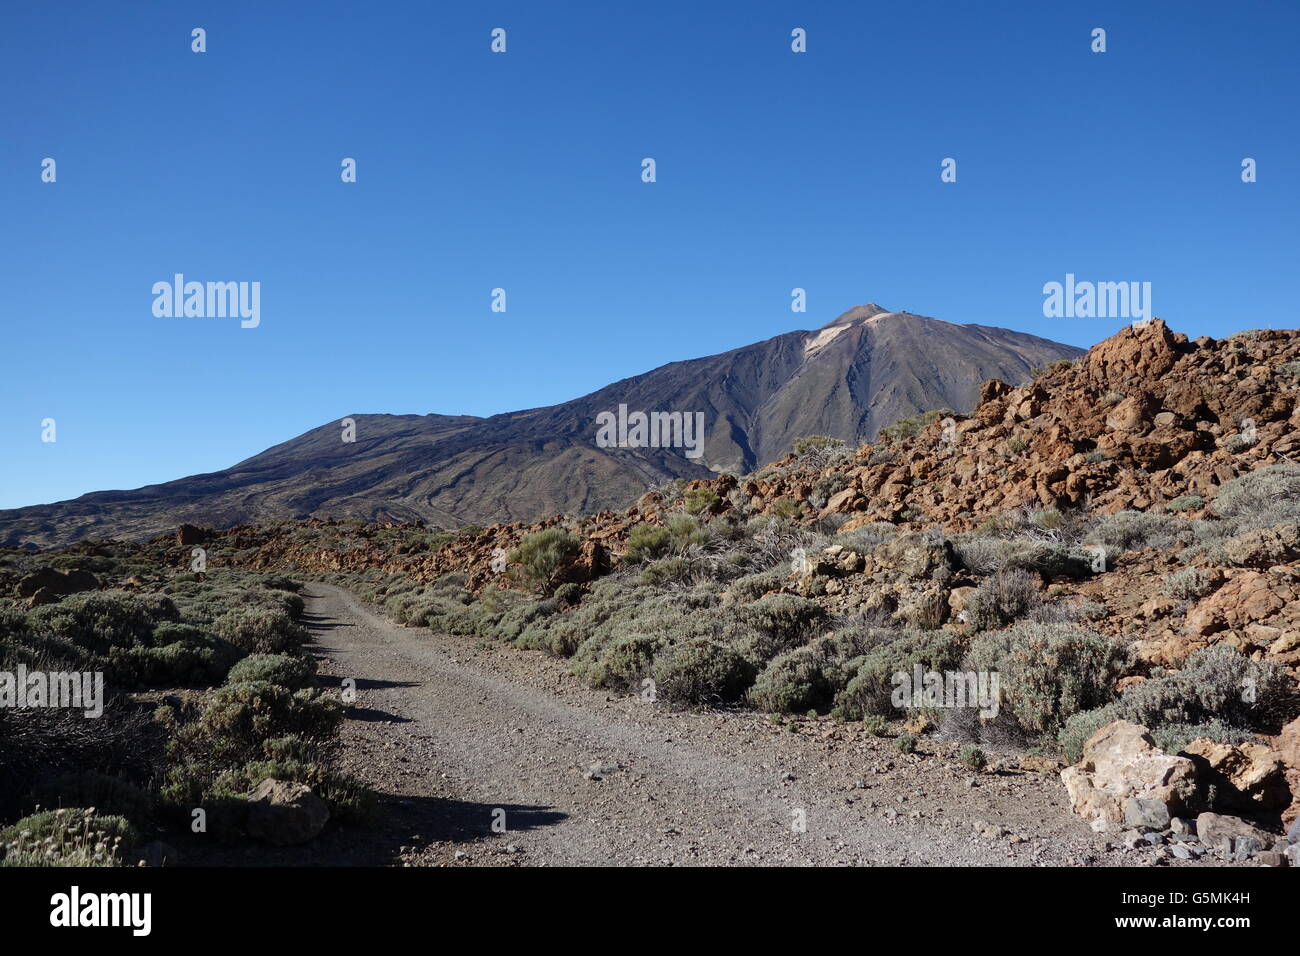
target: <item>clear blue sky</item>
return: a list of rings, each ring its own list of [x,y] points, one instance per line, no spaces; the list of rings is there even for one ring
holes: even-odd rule
[[[1294,324],[1300,200],[1299,4],[1196,2],[623,3],[97,2],[6,5],[0,32],[0,177],[3,373],[0,380],[0,507],[17,507],[220,469],[317,425],[357,412],[488,414],[555,403],[658,366],[821,324],[867,300],[956,322],[1000,325],[1086,346],[1114,332],[1122,320],[1042,318],[1043,284],[1073,272],[1082,279],[1151,281],[1155,313],[1191,335]],[[243,330],[236,319],[154,318],[151,285],[180,271],[191,279],[260,281],[261,327]],[[790,289],[808,289],[808,313],[790,313]],[[489,52],[491,28],[508,30],[508,53]],[[958,183],[939,182],[942,158],[958,159]],[[340,182],[341,158],[357,158],[358,183]],[[1108,53],[1089,52],[1092,28],[1108,30]],[[791,28],[808,30],[808,53],[790,52]],[[507,289],[508,313],[489,311],[491,288]],[[208,53],[191,53],[191,28],[207,29]],[[1257,159],[1259,182],[1241,183],[1240,161]],[[659,182],[641,183],[640,161],[655,157]],[[40,161],[57,159],[58,182],[40,182]],[[39,441],[43,418],[57,419],[57,443]]]

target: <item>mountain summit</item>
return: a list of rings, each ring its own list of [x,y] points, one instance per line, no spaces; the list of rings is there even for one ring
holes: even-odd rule
[[[981,382],[994,377],[1013,382],[1027,379],[1032,368],[1080,355],[1082,350],[1026,334],[979,325],[959,325],[908,313],[891,313],[872,303],[855,307],[816,331],[794,331],[717,355],[675,362],[562,404],[481,418],[470,416],[354,414],[355,442],[342,441],[340,422],[332,421],[224,470],[128,491],[95,492],[66,502],[0,511],[0,544],[52,547],[86,537],[146,537],[186,522],[217,527],[310,515],[427,523],[448,528],[533,518],[548,514],[626,507],[648,488],[674,478],[702,478],[726,471],[744,473],[785,454],[800,436],[824,433],[855,444],[900,418],[939,407],[967,411],[975,404]],[[704,424],[691,443],[635,441],[637,415]],[[599,423],[616,419],[620,428],[602,432]],[[620,436],[617,444],[599,440],[605,434]]]

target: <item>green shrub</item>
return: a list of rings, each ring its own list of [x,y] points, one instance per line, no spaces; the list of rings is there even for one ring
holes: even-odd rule
[[[796,438],[793,444],[794,454],[799,458],[814,452],[844,447],[845,443],[842,439],[823,435],[810,435]]]
[[[916,752],[918,744],[918,738],[913,734],[909,732],[904,732],[895,739],[895,746],[898,751],[904,754],[911,754]]]
[[[895,441],[901,441],[919,434],[924,428],[935,421],[942,415],[952,413],[947,410],[932,410],[910,417],[900,418],[891,425],[880,428],[878,434],[880,440]]]
[[[1198,495],[1185,495],[1173,499],[1165,504],[1165,510],[1171,512],[1178,512],[1200,510],[1205,504],[1204,498]]]
[[[733,703],[741,699],[755,677],[755,667],[733,648],[711,638],[701,637],[677,645],[655,658],[653,669],[657,698],[672,703],[692,705]]]
[[[910,679],[917,664],[925,671],[943,672],[955,669],[961,662],[965,649],[964,639],[959,635],[946,631],[910,631],[899,633],[879,630],[876,635],[880,642],[848,665],[853,675],[835,701],[836,711],[846,719],[858,720],[870,715],[889,716],[897,713],[892,700],[895,686],[894,675],[903,673]]]
[[[12,866],[112,866],[120,863],[124,854],[140,842],[139,833],[129,821],[119,816],[96,814],[93,809],[64,808],[35,813],[0,831],[0,845],[4,850],[4,865]]]
[[[719,495],[710,488],[697,488],[687,492],[684,498],[684,506],[687,513],[691,515],[697,515],[703,512],[712,510],[720,503],[721,499]]]
[[[987,757],[983,750],[973,744],[967,744],[961,748],[959,756],[960,763],[969,769],[977,771],[983,770],[987,764]]]
[[[314,659],[306,655],[272,654],[254,654],[243,659],[231,668],[228,679],[229,683],[264,681],[295,690],[308,686],[314,681],[317,667]]]
[[[217,690],[211,701],[196,721],[181,728],[174,741],[179,750],[226,762],[238,761],[260,752],[263,740],[292,734],[307,737],[324,737],[334,732],[342,718],[343,706],[336,700],[314,690],[291,691],[279,685],[263,681],[229,684]]]
[[[771,505],[769,509],[771,513],[778,518],[783,519],[792,519],[798,516],[802,509],[801,503],[793,498],[787,497],[778,497]]]
[[[575,536],[563,528],[551,527],[534,533],[524,538],[510,556],[511,565],[517,566],[526,582],[545,591],[555,584],[554,577],[578,552],[580,543]]]
[[[176,621],[179,616],[176,606],[167,597],[142,598],[119,592],[88,592],[69,596],[59,603],[38,608],[26,615],[28,626],[34,633],[60,636],[91,652],[106,653],[113,647],[129,647],[149,644],[155,625],[164,621]]]
[[[672,543],[672,534],[664,527],[642,523],[632,528],[628,535],[624,557],[627,562],[632,563],[648,562],[667,555]]]
[[[1058,741],[1067,764],[1075,764],[1081,759],[1083,747],[1092,736],[1103,727],[1120,718],[1118,705],[1109,704],[1098,708],[1078,711],[1068,717],[1058,734]]]
[[[275,654],[304,643],[308,636],[306,631],[294,622],[288,611],[281,609],[257,608],[239,608],[225,613],[214,621],[214,628],[218,636],[246,653],[259,654]]]
[[[572,668],[575,675],[592,686],[623,690],[637,689],[642,679],[649,675],[657,652],[664,642],[660,636],[634,633],[616,637],[603,644],[583,644],[574,657]]]
[[[752,661],[757,665],[764,664],[780,653],[805,643],[816,629],[824,625],[828,619],[827,612],[817,602],[788,594],[777,594],[765,597],[739,608],[735,614],[740,624],[755,631],[750,648]]]
[[[1000,693],[1021,726],[1029,731],[1056,738],[1069,716],[1108,703],[1112,695],[1114,683],[1131,663],[1127,649],[1112,640],[1067,624],[1043,624],[1023,621],[1007,629],[978,636],[972,644],[970,662],[975,670],[999,673]]]
[[[866,732],[871,735],[877,737],[883,737],[888,735],[888,721],[883,716],[872,714],[868,714],[863,719],[863,725]]]
[[[105,661],[108,678],[114,685],[129,687],[165,687],[208,686],[223,681],[231,665],[240,658],[241,652],[226,642],[188,625],[171,625],[161,639],[180,638],[158,646],[111,649]],[[160,639],[160,629],[155,632],[155,641]]]

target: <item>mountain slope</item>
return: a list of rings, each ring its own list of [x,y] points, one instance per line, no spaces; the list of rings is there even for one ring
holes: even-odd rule
[[[355,415],[356,441],[344,443],[339,421],[321,426],[225,470],[128,491],[97,492],[64,502],[0,512],[0,544],[50,547],[90,536],[144,537],[186,522],[221,527],[279,518],[312,515],[407,521],[419,519],[442,527],[531,519],[547,514],[626,506],[649,487],[671,478],[704,478],[721,471],[746,472],[785,453],[802,434],[828,434],[856,443],[900,417],[942,406],[965,412],[975,404],[980,383],[990,378],[1022,381],[1031,368],[1080,354],[1081,350],[1025,334],[981,326],[963,326],[906,313],[891,313],[874,304],[853,308],[817,331],[795,331],[718,355],[672,363],[563,404],[488,417],[429,415]],[[598,413],[617,412],[620,404],[632,411],[703,413],[703,454],[692,459],[680,448],[603,448],[596,443]]]

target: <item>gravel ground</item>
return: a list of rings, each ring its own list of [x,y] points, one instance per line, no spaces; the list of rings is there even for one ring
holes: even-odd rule
[[[341,732],[340,764],[380,792],[381,819],[367,829],[331,830],[305,848],[245,848],[204,855],[204,863],[426,865],[1093,865],[1150,865],[1158,860],[1154,849],[1125,850],[1072,815],[1057,774],[1022,771],[1015,756],[991,754],[990,768],[978,773],[958,765],[955,746],[922,737],[917,754],[899,754],[890,739],[872,737],[860,726],[819,718],[781,724],[749,711],[676,712],[637,698],[590,690],[568,674],[564,662],[536,652],[394,625],[342,589],[314,582],[303,593],[324,684],[354,678],[359,695]]]

